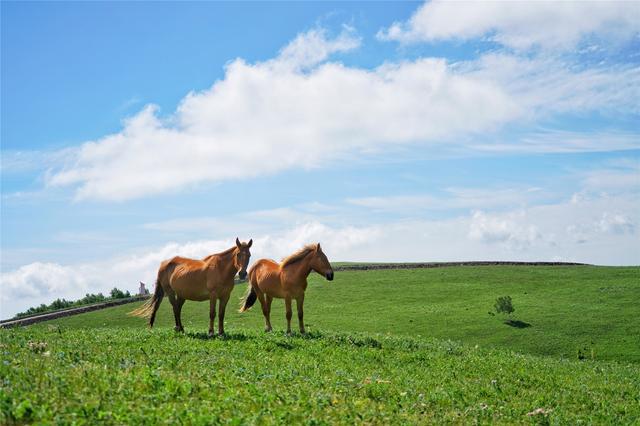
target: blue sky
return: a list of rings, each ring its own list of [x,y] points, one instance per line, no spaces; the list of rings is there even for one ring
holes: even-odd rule
[[[118,286],[134,291],[139,280],[151,282],[159,261],[176,254],[198,257],[229,247],[235,238],[254,239],[253,258],[285,256],[305,243],[320,241],[331,260],[412,261],[493,260],[563,260],[615,265],[639,263],[640,119],[640,9],[636,3],[498,3],[320,2],[288,3],[2,2],[2,210],[2,281],[1,318],[56,297],[73,298]]]

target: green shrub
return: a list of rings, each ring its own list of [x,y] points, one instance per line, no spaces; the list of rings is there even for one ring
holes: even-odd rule
[[[102,293],[99,293],[95,294],[86,294],[85,297],[75,302],[76,305],[82,305],[96,303],[101,302],[107,299]]]
[[[502,313],[510,315],[516,310],[513,306],[511,296],[503,296],[497,298],[495,302],[494,307],[496,313]]]
[[[123,292],[123,291],[119,289],[114,287],[111,291],[110,294],[111,298],[114,299],[128,298],[131,297],[129,291]]]

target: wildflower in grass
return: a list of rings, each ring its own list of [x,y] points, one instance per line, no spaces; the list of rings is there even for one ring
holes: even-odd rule
[[[538,408],[534,410],[528,413],[527,412],[527,416],[532,416],[541,415],[545,416],[549,414],[552,410],[553,411],[552,409]]]
[[[35,353],[39,353],[44,352],[47,347],[47,342],[29,341],[27,344],[27,346],[31,351]]]

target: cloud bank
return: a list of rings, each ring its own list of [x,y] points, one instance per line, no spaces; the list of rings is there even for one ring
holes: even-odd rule
[[[515,206],[523,198],[517,191],[505,190],[496,197],[493,209],[482,208],[481,193],[476,190],[453,189],[454,199],[446,202],[450,209],[465,206],[468,211],[447,219],[429,219],[421,217],[422,209],[439,209],[426,198],[414,196],[417,214],[384,221],[365,222],[357,217],[368,217],[372,205],[394,205],[402,215],[403,207],[396,196],[349,200],[340,209],[354,209],[352,225],[331,219],[331,212],[311,214],[306,208],[292,208],[242,213],[242,217],[270,217],[264,227],[248,236],[253,238],[252,262],[264,257],[279,259],[310,242],[321,242],[331,261],[376,261],[380,262],[498,260],[533,261],[572,261],[610,265],[640,264],[640,254],[637,249],[640,206],[637,201],[638,186],[618,194],[596,193],[588,190],[560,202],[553,203]],[[34,262],[0,275],[3,291],[0,295],[1,317],[7,317],[27,308],[60,297],[75,299],[87,293],[107,292],[115,286],[134,291],[139,280],[153,284],[160,261],[176,255],[198,258],[232,247],[235,235],[227,238],[201,239],[180,243],[170,243],[154,248],[143,248],[104,261],[64,265],[56,263]],[[190,220],[150,224],[156,232],[170,232],[176,228],[184,231]],[[202,217],[192,224],[201,232]]]
[[[411,61],[387,62],[373,69],[346,66],[331,59],[332,55],[349,53],[361,44],[353,29],[348,28],[336,37],[330,38],[326,31],[317,29],[299,35],[272,59],[252,64],[238,58],[227,65],[224,78],[214,83],[210,89],[185,95],[174,113],[163,117],[156,106],[150,105],[125,121],[122,131],[82,145],[69,154],[67,165],[49,170],[46,179],[48,186],[74,187],[77,199],[121,201],[235,179],[248,179],[289,169],[323,167],[335,160],[365,155],[398,146],[492,148],[485,143],[474,147],[473,136],[491,134],[513,122],[534,122],[560,114],[583,114],[595,111],[614,114],[637,113],[640,94],[640,68],[628,65],[600,66],[578,68],[557,58],[523,57],[500,53],[485,54],[474,60],[454,64],[442,58],[419,58]],[[625,138],[625,146],[638,146],[638,138]],[[559,140],[555,149],[565,143]],[[614,141],[613,148],[622,142]]]
[[[524,50],[536,47],[545,49],[562,50],[572,48],[586,37],[597,34],[599,38],[606,38],[609,42],[617,40],[627,40],[637,35],[640,27],[640,9],[634,1],[590,1],[586,2],[526,1],[522,2],[472,1],[467,2],[431,1],[424,4],[415,12],[407,22],[397,22],[377,34],[379,39],[399,41],[403,43],[432,42],[446,40],[466,40],[483,37],[513,49]]]

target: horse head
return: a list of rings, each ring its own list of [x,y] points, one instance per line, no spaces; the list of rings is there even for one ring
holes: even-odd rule
[[[334,277],[334,273],[330,263],[329,262],[327,257],[324,253],[321,248],[320,243],[318,243],[313,253],[313,257],[310,264],[311,269],[324,276],[328,281],[332,281]]]
[[[245,279],[247,275],[247,268],[251,255],[249,250],[252,244],[252,239],[250,239],[248,243],[241,243],[237,237],[236,242],[237,249],[235,253],[234,260],[234,264],[235,268],[239,270],[239,275],[240,279]]]

